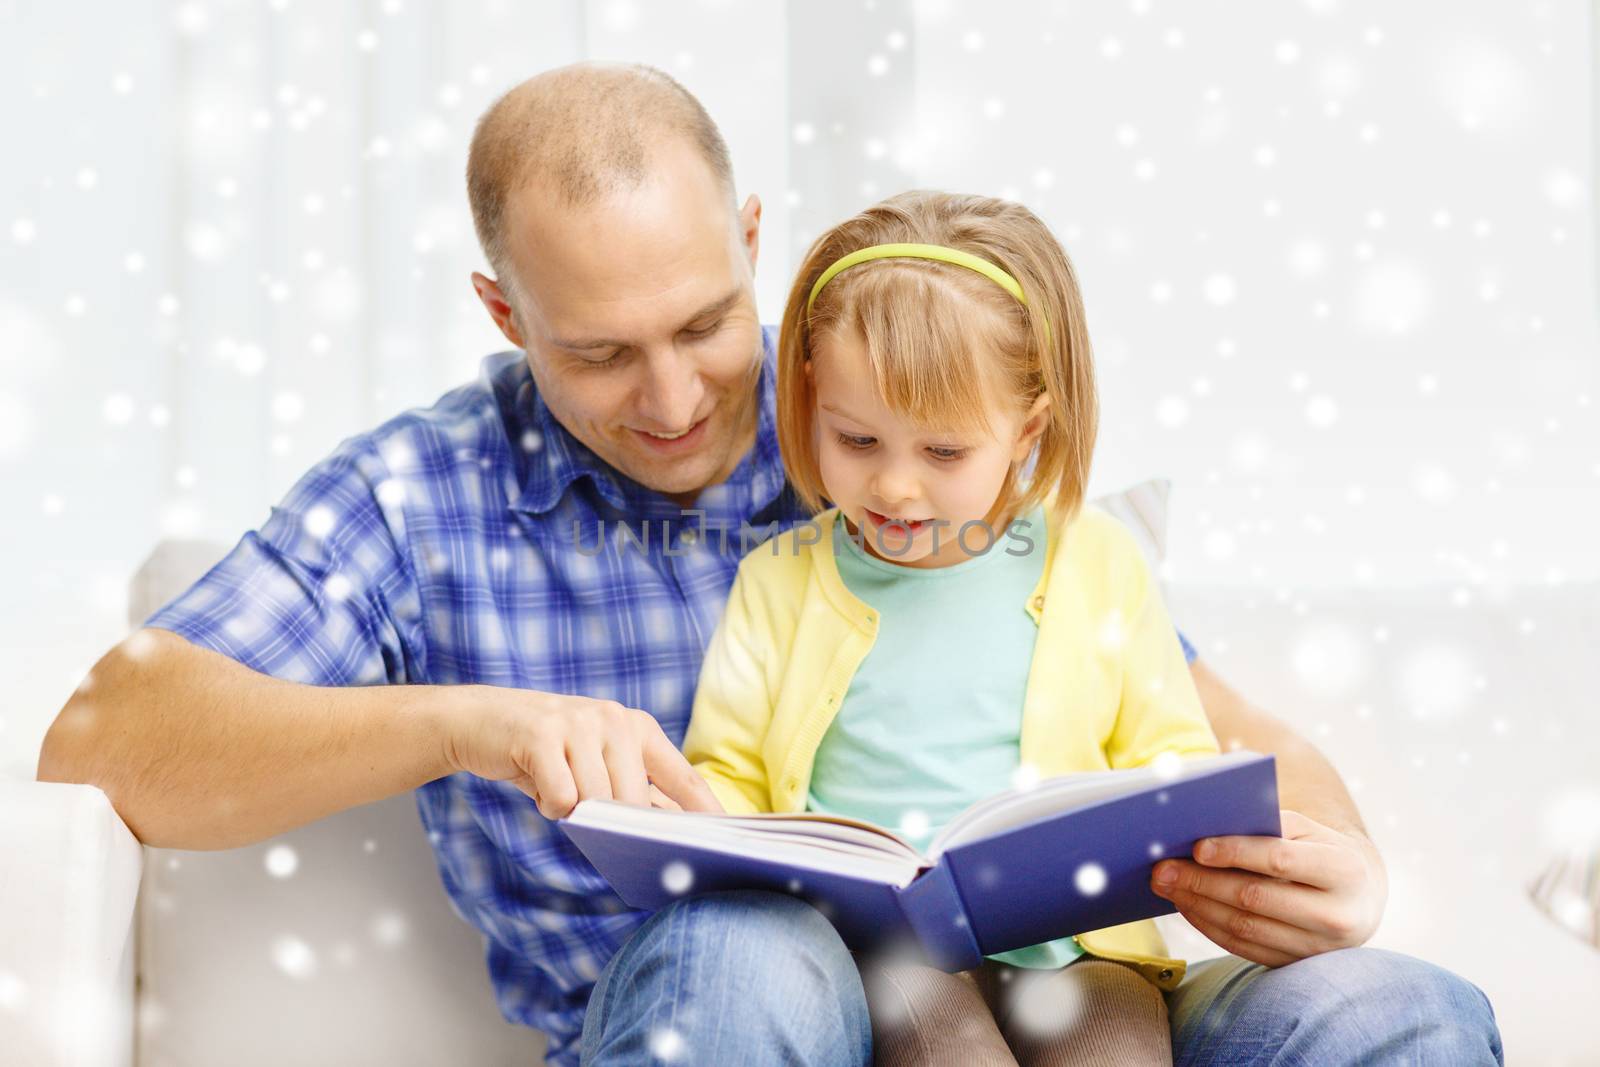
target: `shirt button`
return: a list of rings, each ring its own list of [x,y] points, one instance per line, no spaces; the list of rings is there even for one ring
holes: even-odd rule
[[[690,528],[682,531],[679,538],[681,544],[687,546],[692,546],[697,543],[698,535],[696,529]]]
[[[1035,610],[1042,611],[1045,603],[1045,598],[1043,594],[1035,596],[1032,601],[1032,605]]]

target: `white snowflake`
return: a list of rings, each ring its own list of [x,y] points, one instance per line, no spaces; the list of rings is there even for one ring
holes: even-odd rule
[[[1162,752],[1150,764],[1156,780],[1170,782],[1181,776],[1183,769],[1183,760],[1178,754],[1171,752]]]
[[[675,860],[666,864],[661,870],[661,884],[666,891],[675,896],[680,896],[688,892],[692,887],[694,880],[693,870],[688,863],[680,860]]]
[[[284,391],[276,394],[273,398],[271,405],[272,414],[275,419],[282,422],[291,423],[299,420],[304,412],[305,404],[303,397],[298,393],[290,391]]]
[[[902,834],[913,839],[924,837],[930,830],[930,821],[927,813],[919,809],[909,809],[902,814],[899,823],[899,829]]]
[[[389,910],[378,913],[373,919],[371,925],[371,934],[375,942],[386,948],[392,948],[404,943],[409,938],[409,925],[405,916],[397,911]]]
[[[675,1030],[668,1028],[658,1028],[651,1033],[649,1043],[652,1055],[662,1062],[670,1063],[675,1062],[683,1055],[687,1048],[684,1038]]]
[[[298,856],[294,849],[288,845],[280,844],[269,849],[264,858],[265,869],[273,878],[286,879],[294,874],[298,866]]]
[[[275,940],[271,949],[272,961],[289,977],[299,980],[306,980],[315,976],[318,966],[315,952],[305,941],[292,935],[284,935]]]
[[[1072,980],[1070,970],[1066,972],[1019,970],[1006,991],[1012,1025],[1039,1039],[1065,1033],[1078,1026],[1089,1007],[1084,1001],[1079,984]]]
[[[1296,274],[1307,276],[1320,272],[1326,263],[1326,251],[1319,242],[1307,239],[1299,241],[1289,250],[1289,264]]]
[[[135,409],[135,405],[133,399],[125,393],[110,393],[104,400],[102,406],[102,414],[106,422],[115,426],[125,425],[132,419]]]
[[[1027,791],[1037,787],[1042,777],[1036,766],[1030,763],[1021,763],[1013,772],[1010,780],[1012,789],[1019,791]]]
[[[389,478],[381,481],[376,490],[377,500],[385,507],[393,508],[401,506],[406,498],[406,491],[404,483],[398,478]]]
[[[1126,642],[1125,622],[1120,609],[1113,608],[1102,619],[1098,637],[1100,647],[1103,651],[1114,652],[1120,651]]]
[[[1237,294],[1237,285],[1231,276],[1224,274],[1216,274],[1207,278],[1204,284],[1204,294],[1207,301],[1217,306],[1224,306],[1233,302]]]
[[[1156,414],[1157,421],[1166,428],[1173,429],[1180,427],[1189,419],[1189,404],[1183,397],[1173,394],[1169,394],[1162,397],[1158,403]]]
[[[1424,500],[1433,504],[1444,504],[1454,499],[1457,493],[1457,485],[1455,477],[1441,464],[1436,461],[1425,460],[1418,463],[1413,469],[1412,483],[1419,496]]]
[[[1314,428],[1329,428],[1337,422],[1339,414],[1338,406],[1332,398],[1324,394],[1319,394],[1312,397],[1307,406],[1305,414],[1308,421]]]

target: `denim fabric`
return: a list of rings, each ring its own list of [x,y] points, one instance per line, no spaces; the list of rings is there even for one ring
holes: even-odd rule
[[[1421,1067],[1472,1067],[1503,1063],[1501,1041],[1489,1000],[1477,987],[1447,971],[1411,957],[1370,947],[1328,952],[1275,970],[1231,956],[1193,965],[1181,987],[1168,996],[1175,1067],[1272,1065],[1279,1067],[1406,1064]]]
[[[865,995],[853,959],[825,920],[806,904],[777,894],[725,893],[684,900],[655,915],[634,934],[602,973],[589,1004],[581,1042],[584,1067],[680,1063],[733,1064],[864,1065],[871,1063],[871,1035]],[[1469,982],[1423,961],[1375,948],[1334,951],[1273,970],[1232,956],[1195,965],[1180,988],[1167,996],[1175,1067],[1272,1065],[1279,1067],[1404,1064],[1422,1067],[1473,1067],[1504,1064],[1501,1041],[1489,1000]]]
[[[871,1032],[863,986],[851,955],[828,922],[808,904],[781,894],[741,892],[710,894],[681,901],[654,915],[635,932],[602,972],[590,998],[581,1040],[581,1063],[586,1067],[667,1063],[734,1065],[783,1064],[817,1067],[864,1067],[871,1062]]]

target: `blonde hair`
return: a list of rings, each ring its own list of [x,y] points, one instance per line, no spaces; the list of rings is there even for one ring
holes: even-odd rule
[[[1024,482],[1024,464],[1013,464],[988,520],[1014,517],[1051,498],[1056,511],[1070,519],[1083,502],[1097,430],[1098,402],[1084,308],[1076,276],[1065,252],[1038,216],[1019,204],[993,198],[912,190],[887,199],[824,233],[808,250],[790,292],[780,329],[777,392],[779,442],[792,485],[808,506],[818,510],[826,503],[816,448],[814,384],[806,371],[816,337],[853,332],[863,339],[879,393],[887,405],[924,425],[987,429],[990,398],[1025,413],[1041,394],[1048,394],[1047,423],[1034,448],[1032,470]],[[827,283],[808,312],[806,303],[816,279],[839,258],[864,247],[890,243],[927,243],[957,248],[993,263],[1017,280],[1029,300],[1026,307],[989,278],[963,267],[925,259],[878,259],[843,271]]]

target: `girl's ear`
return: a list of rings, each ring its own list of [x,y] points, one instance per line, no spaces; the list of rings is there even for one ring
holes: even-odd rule
[[[1019,431],[1017,440],[1013,450],[1013,463],[1020,463],[1028,457],[1039,437],[1048,425],[1050,400],[1049,393],[1041,393],[1032,404]]]

